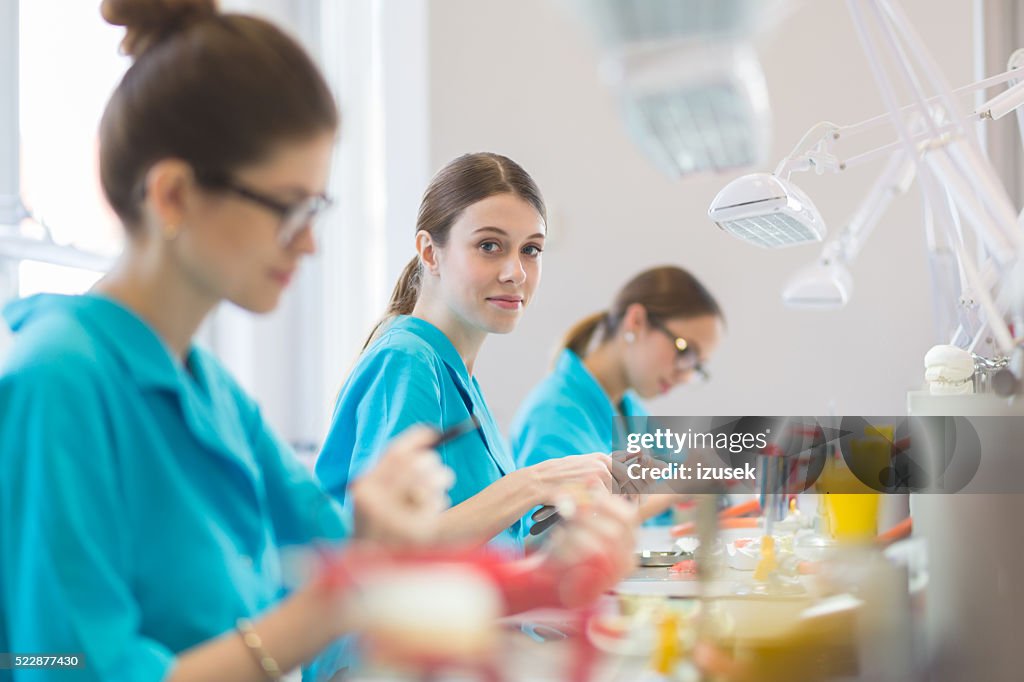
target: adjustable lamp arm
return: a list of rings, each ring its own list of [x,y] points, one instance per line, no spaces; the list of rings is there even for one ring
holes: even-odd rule
[[[885,168],[875,181],[847,224],[836,237],[837,257],[844,262],[852,261],[858,253],[896,197],[906,193],[914,181],[916,174],[916,162],[908,158],[901,150],[892,154]]]
[[[892,123],[891,114],[885,113],[846,126],[824,121],[813,125],[804,135],[790,154],[781,161],[775,170],[775,176],[788,178],[792,172],[814,170],[820,174],[827,170],[839,172],[892,153],[904,146],[900,140],[851,156],[843,158],[833,151],[838,142]],[[973,111],[961,122],[935,124],[934,131],[945,134],[955,132],[963,122],[968,122],[999,119],[1012,111],[1018,111],[1024,101],[1024,82],[1016,82],[1022,76],[1011,60],[1011,68],[1004,72],[958,88],[952,93],[963,94],[986,89],[1004,83],[1012,84],[1005,91],[988,100]],[[914,134],[911,139],[917,143],[924,143],[934,139],[932,130],[923,127],[921,131]],[[917,104],[902,106],[897,110],[900,115],[912,114]],[[935,96],[923,102],[930,108],[938,104],[941,97]],[[1024,63],[1024,50],[1020,50],[1019,60]]]

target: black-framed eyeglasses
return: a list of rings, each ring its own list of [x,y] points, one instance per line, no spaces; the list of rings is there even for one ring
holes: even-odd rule
[[[325,211],[333,205],[333,201],[324,194],[312,195],[294,203],[286,203],[236,181],[226,178],[197,175],[200,184],[211,189],[228,192],[259,205],[277,215],[281,220],[278,231],[279,242],[283,247],[291,244],[302,230],[315,223],[317,218]]]
[[[684,338],[678,336],[663,323],[648,316],[648,324],[653,328],[663,333],[669,338],[676,350],[676,366],[679,371],[692,371],[696,373],[705,381],[710,381],[710,375],[700,359],[699,349],[696,344]]]

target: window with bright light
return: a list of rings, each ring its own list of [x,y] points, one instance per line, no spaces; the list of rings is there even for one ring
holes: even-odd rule
[[[51,293],[74,294],[81,293],[88,290],[101,277],[102,273],[89,270],[64,266],[36,261],[25,260],[20,262],[17,275],[18,291],[18,297],[24,297],[43,292]]]
[[[88,251],[113,257],[120,249],[123,237],[119,223],[103,197],[98,171],[98,126],[105,104],[131,61],[117,51],[123,30],[106,24],[99,15],[98,3],[62,0],[21,0],[19,4],[19,100],[22,200],[33,218],[21,226],[26,235],[43,237],[47,231],[57,244],[73,246]],[[88,288],[100,276],[95,272],[24,260],[18,267],[18,289],[20,296],[41,291],[76,293]]]
[[[208,320],[206,342],[244,386],[261,402],[265,418],[293,443],[318,443],[326,430],[337,389],[368,328],[377,317],[390,289],[386,276],[392,221],[403,249],[408,249],[407,225],[391,215],[414,219],[418,195],[428,179],[426,58],[427,10],[421,3],[405,9],[375,0],[301,0],[220,0],[221,10],[250,12],[270,19],[307,43],[334,89],[344,93],[345,144],[339,149],[328,192],[343,198],[342,209],[328,219],[318,261],[311,261],[280,310],[260,321],[225,306]],[[118,254],[123,243],[122,228],[103,197],[98,170],[98,127],[106,102],[131,62],[117,51],[124,29],[107,25],[100,16],[98,0],[0,0],[0,9],[18,8],[18,22],[0,23],[0,28],[18,31],[18,88],[11,83],[12,73],[0,71],[0,90],[7,98],[17,97],[20,156],[19,194],[32,216],[15,229],[0,224],[0,306],[9,298],[43,292],[78,293],[90,288],[101,273],[65,265],[91,262],[64,246],[110,257]],[[276,371],[283,347],[289,356],[307,359],[302,372]],[[403,149],[403,164],[387,164],[383,154],[386,149]],[[13,139],[15,124],[5,125],[6,110],[0,107],[0,124]],[[62,247],[39,249],[33,238],[49,240]],[[13,42],[0,40],[0,50],[14,51]],[[0,322],[0,357],[4,349],[4,325]],[[377,202],[386,186],[389,201]]]

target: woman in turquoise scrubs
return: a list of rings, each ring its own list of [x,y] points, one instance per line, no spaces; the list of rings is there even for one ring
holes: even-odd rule
[[[703,285],[688,272],[678,267],[666,266],[647,270],[632,278],[618,293],[609,309],[580,320],[568,333],[553,371],[529,394],[515,416],[509,435],[518,466],[532,466],[576,452],[596,450],[611,452],[625,449],[625,425],[633,419],[638,423],[628,431],[646,431],[644,419],[649,414],[640,399],[664,395],[695,377],[709,378],[704,366],[718,346],[724,319],[718,303]],[[660,512],[672,499],[663,494],[645,504],[647,516]]]
[[[328,202],[323,196],[338,120],[333,97],[313,63],[296,43],[263,19],[218,12],[212,0],[103,0],[102,13],[110,23],[127,28],[123,48],[135,60],[107,105],[100,131],[100,168],[103,191],[127,233],[125,252],[113,271],[84,296],[39,296],[9,305],[3,314],[17,335],[0,375],[0,652],[62,656],[45,669],[0,669],[1,680],[175,680],[233,682],[277,679],[358,625],[359,613],[328,572],[289,592],[280,557],[285,547],[340,540],[350,535],[342,512],[267,425],[256,406],[214,358],[191,342],[202,321],[224,300],[258,314],[272,310],[302,260],[316,249],[310,226]],[[423,428],[401,436],[350,488],[355,538],[404,545],[432,540],[448,477],[432,447],[438,434]],[[631,514],[606,499],[566,528],[560,553],[546,555],[545,575],[563,575],[591,559],[608,568],[597,577],[609,582],[623,576],[632,552]]]
[[[328,580],[316,580],[286,595],[280,552],[289,545],[338,540],[349,535],[341,511],[267,425],[257,407],[214,358],[191,342],[202,320],[223,300],[260,314],[273,309],[299,263],[315,249],[310,226],[326,202],[322,196],[337,126],[335,101],[314,65],[298,45],[266,21],[242,15],[219,14],[210,0],[105,0],[101,8],[107,21],[128,29],[123,47],[135,60],[108,103],[99,136],[102,189],[127,232],[126,250],[114,270],[84,296],[43,296],[12,303],[4,313],[16,336],[0,378],[0,652],[78,656],[79,668],[14,668],[16,680],[266,680],[295,667],[351,628],[350,613]],[[425,532],[443,496],[440,463],[430,449],[435,433],[419,431],[390,448],[380,467],[359,481],[355,492],[360,534],[394,539]]]
[[[554,503],[563,488],[595,479],[612,488],[609,456],[584,450],[527,467],[518,468],[493,418],[473,372],[478,353],[488,334],[512,332],[532,298],[541,276],[541,257],[546,235],[546,213],[542,197],[532,178],[515,162],[499,154],[481,153],[460,156],[438,172],[427,188],[420,207],[415,238],[416,254],[398,280],[384,321],[378,325],[340,393],[329,432],[315,467],[318,476],[331,493],[347,504],[346,485],[375,461],[387,439],[416,423],[445,429],[475,414],[482,429],[438,448],[443,462],[455,472],[451,508],[441,516],[439,535],[445,540],[478,543],[493,539],[517,552],[522,548],[523,515],[537,505]]]

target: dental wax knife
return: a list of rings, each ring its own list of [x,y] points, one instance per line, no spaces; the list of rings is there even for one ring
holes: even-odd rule
[[[475,414],[471,414],[468,418],[457,424],[441,432],[433,442],[430,448],[435,449],[443,445],[464,435],[480,430],[482,426]]]

